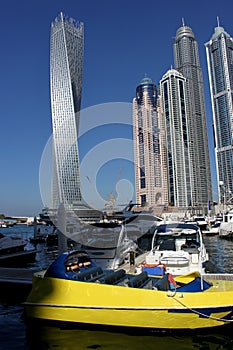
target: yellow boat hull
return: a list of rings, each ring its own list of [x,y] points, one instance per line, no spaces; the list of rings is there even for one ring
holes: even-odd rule
[[[124,327],[136,327],[150,329],[193,329],[220,326],[233,321],[233,293],[231,281],[213,281],[213,287],[203,292],[190,293],[168,292],[138,288],[131,288],[123,286],[116,286],[97,283],[83,282],[47,277],[42,277],[35,275],[33,278],[33,288],[25,304],[26,317],[31,318],[56,321]]]

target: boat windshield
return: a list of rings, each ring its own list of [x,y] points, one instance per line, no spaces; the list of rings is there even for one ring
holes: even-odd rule
[[[200,236],[198,232],[199,231],[192,228],[193,229],[180,229],[174,228],[174,230],[170,229],[167,228],[166,230],[162,229],[158,229],[154,236],[152,243],[152,249],[155,250],[174,250],[174,251],[187,248],[196,248],[200,247]]]

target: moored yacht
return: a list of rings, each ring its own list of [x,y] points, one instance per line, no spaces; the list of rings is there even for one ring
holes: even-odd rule
[[[162,224],[157,227],[154,233],[151,250],[146,257],[145,264],[141,267],[151,274],[155,274],[159,271],[158,268],[166,271],[175,275],[180,275],[189,273],[193,271],[197,271],[201,273],[205,273],[205,265],[209,258],[204,245],[200,229],[197,225],[182,223],[173,223],[169,224]]]
[[[223,215],[223,222],[221,222],[219,230],[219,237],[222,238],[229,239],[233,239],[233,208]]]
[[[94,263],[104,269],[116,269],[129,258],[129,253],[137,250],[137,245],[132,239],[128,238],[126,230],[124,225],[116,226],[112,227],[111,222],[109,227],[106,227],[106,222],[103,228],[96,227],[92,230],[92,234],[88,236],[88,240],[83,244],[79,245],[80,248],[85,250]]]
[[[27,243],[27,241],[18,237],[14,237],[6,236],[1,233],[0,234],[0,256],[6,254],[13,253],[21,251],[23,251]]]
[[[89,326],[116,327],[122,327],[134,329],[186,330],[214,327],[232,324],[233,318],[233,284],[232,275],[227,279],[223,276],[218,275],[213,278],[204,279],[197,271],[186,275],[174,277],[167,272],[163,277],[149,276],[145,270],[138,275],[127,273],[123,268],[116,271],[103,269],[95,264],[84,251],[74,251],[62,254],[52,263],[46,271],[36,272],[33,277],[32,289],[24,305],[25,309],[24,317],[26,322],[37,320],[61,324],[65,322],[69,325],[73,324]]]

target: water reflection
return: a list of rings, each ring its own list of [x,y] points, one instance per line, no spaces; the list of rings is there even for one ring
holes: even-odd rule
[[[0,349],[28,350],[65,349],[73,350],[88,349],[118,350],[124,348],[124,350],[132,349],[136,350],[143,349],[164,350],[170,348],[173,350],[188,350],[192,349],[211,350],[233,350],[233,325],[220,330],[220,329],[197,331],[188,334],[179,332],[174,333],[160,332],[140,333],[135,329],[130,332],[116,332],[103,330],[75,328],[71,329],[39,324],[33,324],[27,325],[22,318],[23,310],[23,306],[3,303],[0,303]],[[233,241],[221,240],[218,236],[204,237],[205,244],[216,273],[217,272],[233,273]],[[36,264],[40,268],[44,268],[55,258],[56,252],[52,251],[45,251],[43,246],[38,246],[39,251]],[[28,238],[33,232],[31,228],[20,227],[17,232],[21,231]]]
[[[204,236],[204,241],[205,245],[210,257],[210,260],[214,266],[216,271],[214,272],[225,273],[233,273],[233,258],[232,260],[233,252],[233,241],[222,239],[221,239],[217,236],[207,237],[209,236]]]
[[[204,331],[200,333],[184,334],[185,333],[175,334],[163,332],[159,332],[141,333],[136,330],[127,333],[82,329],[63,329],[55,327],[36,326],[34,329],[32,325],[27,328],[27,343],[29,349],[51,349],[55,348],[62,349],[120,349],[129,349],[140,350],[146,348],[148,350],[163,350],[171,346],[173,350],[185,350],[196,349],[215,350],[219,349],[223,350],[228,349],[233,349],[233,341],[227,334],[229,330],[223,332],[211,333]]]
[[[233,330],[233,326],[222,329],[217,329],[209,331],[194,331],[190,333],[153,332],[147,333],[141,333],[137,330],[133,329],[127,333],[119,331],[115,332],[103,330],[79,328],[61,328],[54,326],[43,325],[40,323],[34,323],[26,324],[22,317],[22,313],[23,309],[18,307],[12,307],[11,310],[2,308],[0,312],[0,345],[2,349],[13,350],[38,350],[57,349],[72,350],[91,349],[118,350],[123,348],[126,350],[140,350],[145,348],[148,350],[164,350],[168,348],[172,348],[172,350],[189,350],[193,349],[210,350],[233,350],[233,339],[231,335]]]

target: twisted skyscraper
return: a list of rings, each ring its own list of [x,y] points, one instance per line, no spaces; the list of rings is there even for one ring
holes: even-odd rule
[[[78,135],[80,113],[82,85],[83,51],[84,31],[82,23],[66,17],[61,13],[54,21],[51,26],[50,59],[50,78],[51,100],[52,119],[53,135],[53,169],[51,205],[53,209],[57,209],[60,203],[64,203],[65,209],[72,209],[73,205],[81,203],[79,156],[77,139]]]

